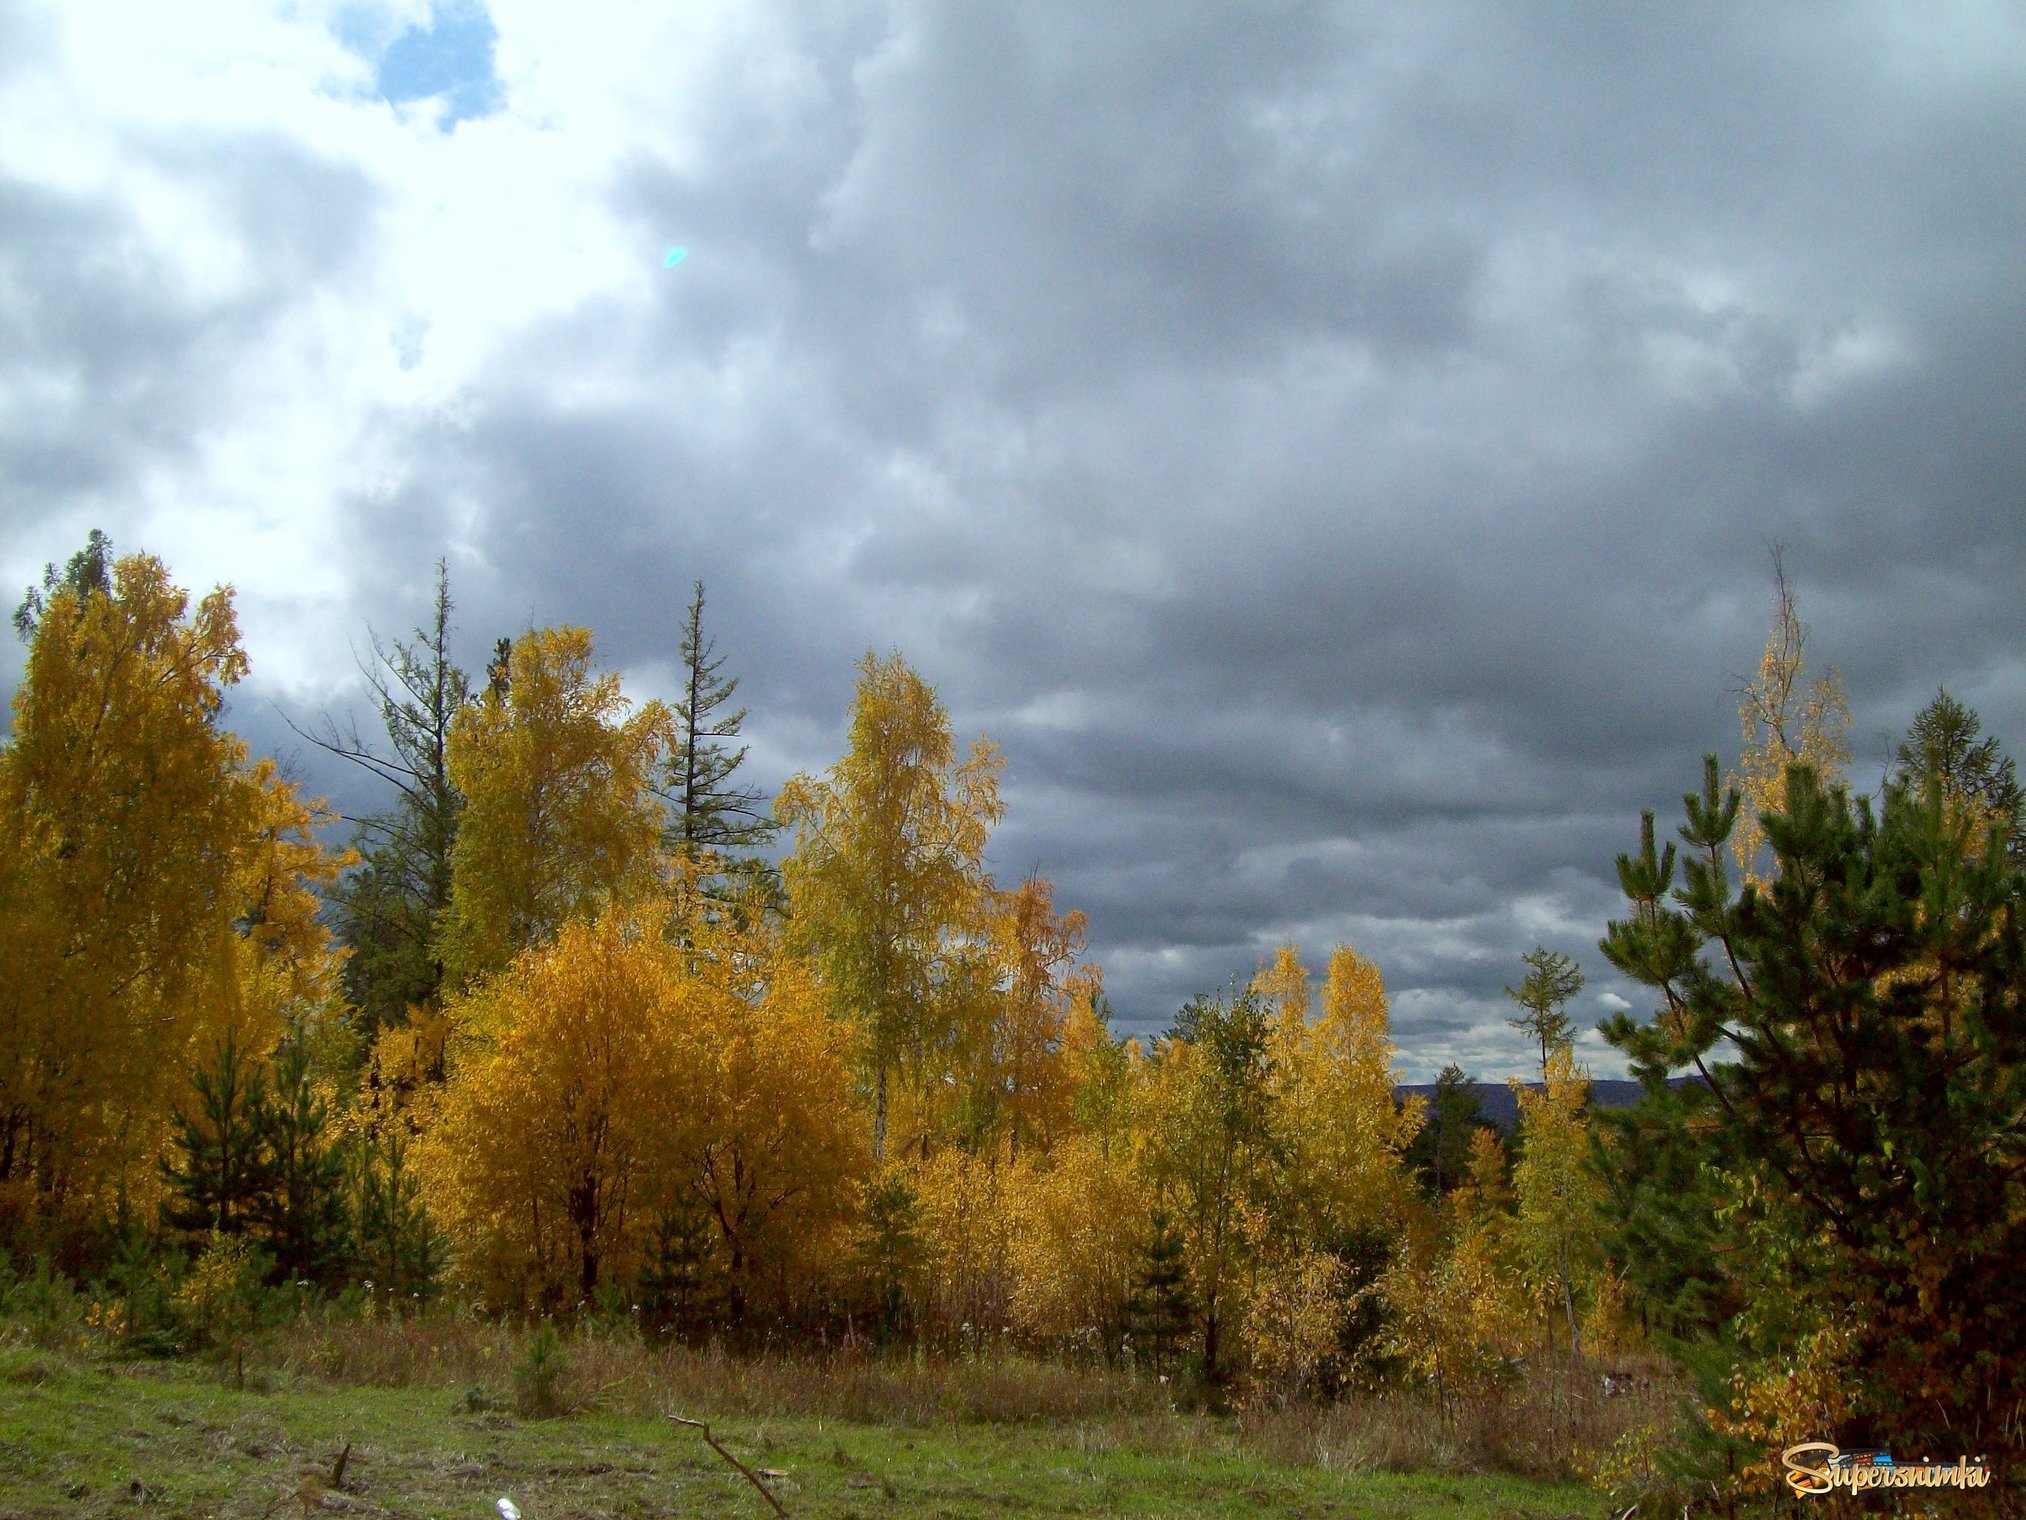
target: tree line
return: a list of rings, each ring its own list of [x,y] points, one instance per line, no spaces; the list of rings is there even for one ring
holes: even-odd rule
[[[604,1312],[668,1337],[779,1335],[1025,1348],[1166,1371],[1287,1401],[1391,1382],[1451,1395],[1498,1381],[1524,1356],[1670,1349],[1709,1373],[1702,1458],[1750,1466],[1790,1440],[1909,1438],[1945,1451],[2015,1449],[2026,1338],[2005,1313],[2010,1275],[2026,1257],[2020,794],[2010,761],[1947,691],[1921,712],[1876,799],[1849,789],[1840,687],[1804,676],[1805,631],[1782,575],[1765,659],[1740,691],[1744,755],[1729,778],[1711,758],[1672,843],[1649,816],[1618,870],[1627,905],[1599,949],[1657,1002],[1602,1026],[1647,1091],[1634,1109],[1591,1112],[1567,1008],[1584,981],[1570,957],[1536,949],[1509,993],[1541,1066],[1510,1142],[1475,1121],[1462,1072],[1445,1071],[1432,1103],[1399,1099],[1383,974],[1346,944],[1314,975],[1290,944],[1144,1041],[1115,1034],[1083,919],[1040,877],[1002,886],[984,866],[1004,766],[987,740],[960,745],[937,694],[898,654],[861,660],[844,754],[766,801],[742,781],[736,684],[706,632],[700,584],[680,626],[681,685],[673,702],[629,700],[585,628],[538,628],[500,642],[479,681],[451,660],[452,598],[440,565],[430,615],[408,640],[371,644],[377,735],[325,721],[305,733],[384,780],[389,801],[334,852],[316,837],[328,814],[223,726],[224,696],[247,670],[226,590],[193,602],[149,555],[116,558],[99,534],[16,613],[30,654],[0,777],[0,1226],[11,1257],[48,1256],[84,1279],[144,1260],[162,1282],[207,1268],[335,1291],[362,1282],[416,1304],[446,1291],[499,1312]]]

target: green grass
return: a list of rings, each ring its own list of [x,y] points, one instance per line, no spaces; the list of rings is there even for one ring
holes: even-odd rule
[[[690,1431],[647,1412],[590,1409],[562,1419],[527,1421],[441,1386],[340,1386],[281,1370],[248,1368],[243,1390],[228,1369],[192,1364],[103,1363],[19,1345],[0,1349],[0,1518],[302,1516],[301,1474],[329,1471],[341,1448],[352,1445],[342,1488],[322,1497],[315,1514],[492,1520],[496,1498],[511,1495],[526,1520],[770,1515],[762,1500]],[[1232,1422],[1168,1412],[1002,1422],[862,1423],[800,1413],[777,1418],[690,1408],[748,1465],[786,1475],[770,1481],[791,1516],[898,1520],[998,1516],[1516,1517],[1599,1516],[1603,1500],[1582,1486],[1495,1476],[1332,1471],[1277,1462],[1244,1445]]]

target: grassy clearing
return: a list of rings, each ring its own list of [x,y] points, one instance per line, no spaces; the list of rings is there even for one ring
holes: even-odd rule
[[[440,1382],[345,1386],[282,1366],[249,1363],[242,1389],[231,1370],[190,1364],[112,1364],[19,1345],[0,1350],[0,1517],[44,1517],[381,1515],[431,1520],[488,1520],[496,1497],[511,1495],[527,1520],[768,1515],[765,1505],[698,1438],[627,1397],[559,1419],[530,1420]],[[681,1412],[714,1420],[719,1438],[749,1465],[781,1475],[769,1480],[792,1516],[906,1520],[925,1517],[1045,1516],[1560,1517],[1602,1515],[1604,1501],[1581,1485],[1499,1476],[1358,1470],[1348,1456],[1320,1466],[1314,1447],[1288,1456],[1267,1450],[1238,1422],[1166,1410],[1091,1410],[1020,1419],[851,1420],[802,1411],[774,1414],[692,1405]],[[343,1488],[318,1495],[316,1482],[350,1442]]]

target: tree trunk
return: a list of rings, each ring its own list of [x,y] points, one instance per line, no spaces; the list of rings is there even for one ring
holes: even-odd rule
[[[727,1294],[727,1311],[728,1321],[734,1330],[743,1330],[747,1307],[745,1287],[745,1259],[743,1250],[735,1240],[731,1247],[728,1275]]]
[[[1569,1332],[1572,1355],[1581,1356],[1580,1334],[1573,1306],[1572,1288],[1567,1265],[1568,1247],[1566,1239],[1561,1242],[1558,1269],[1566,1319]]]
[[[888,1113],[888,1071],[883,1063],[876,1071],[875,1086],[875,1105],[873,1147],[875,1164],[884,1161]]]
[[[598,1224],[597,1184],[595,1178],[585,1177],[570,1192],[570,1214],[578,1233],[580,1245],[580,1295],[587,1299],[593,1295],[597,1287],[600,1263],[596,1240]]]

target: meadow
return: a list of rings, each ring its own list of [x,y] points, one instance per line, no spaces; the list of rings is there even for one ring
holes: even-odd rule
[[[647,1349],[635,1339],[586,1330],[561,1336],[445,1316],[405,1323],[304,1323],[247,1340],[208,1360],[132,1360],[49,1343],[17,1324],[0,1350],[0,1515],[23,1520],[78,1516],[270,1517],[320,1514],[482,1520],[507,1496],[526,1520],[770,1515],[767,1501],[671,1413],[707,1421],[728,1452],[754,1471],[786,1513],[795,1517],[1184,1516],[1560,1517],[1611,1513],[1608,1496],[1573,1477],[1586,1453],[1663,1410],[1664,1387],[1609,1401],[1570,1367],[1445,1410],[1397,1397],[1300,1408],[1207,1412],[1156,1380],[1006,1357],[734,1356],[717,1350]]]

